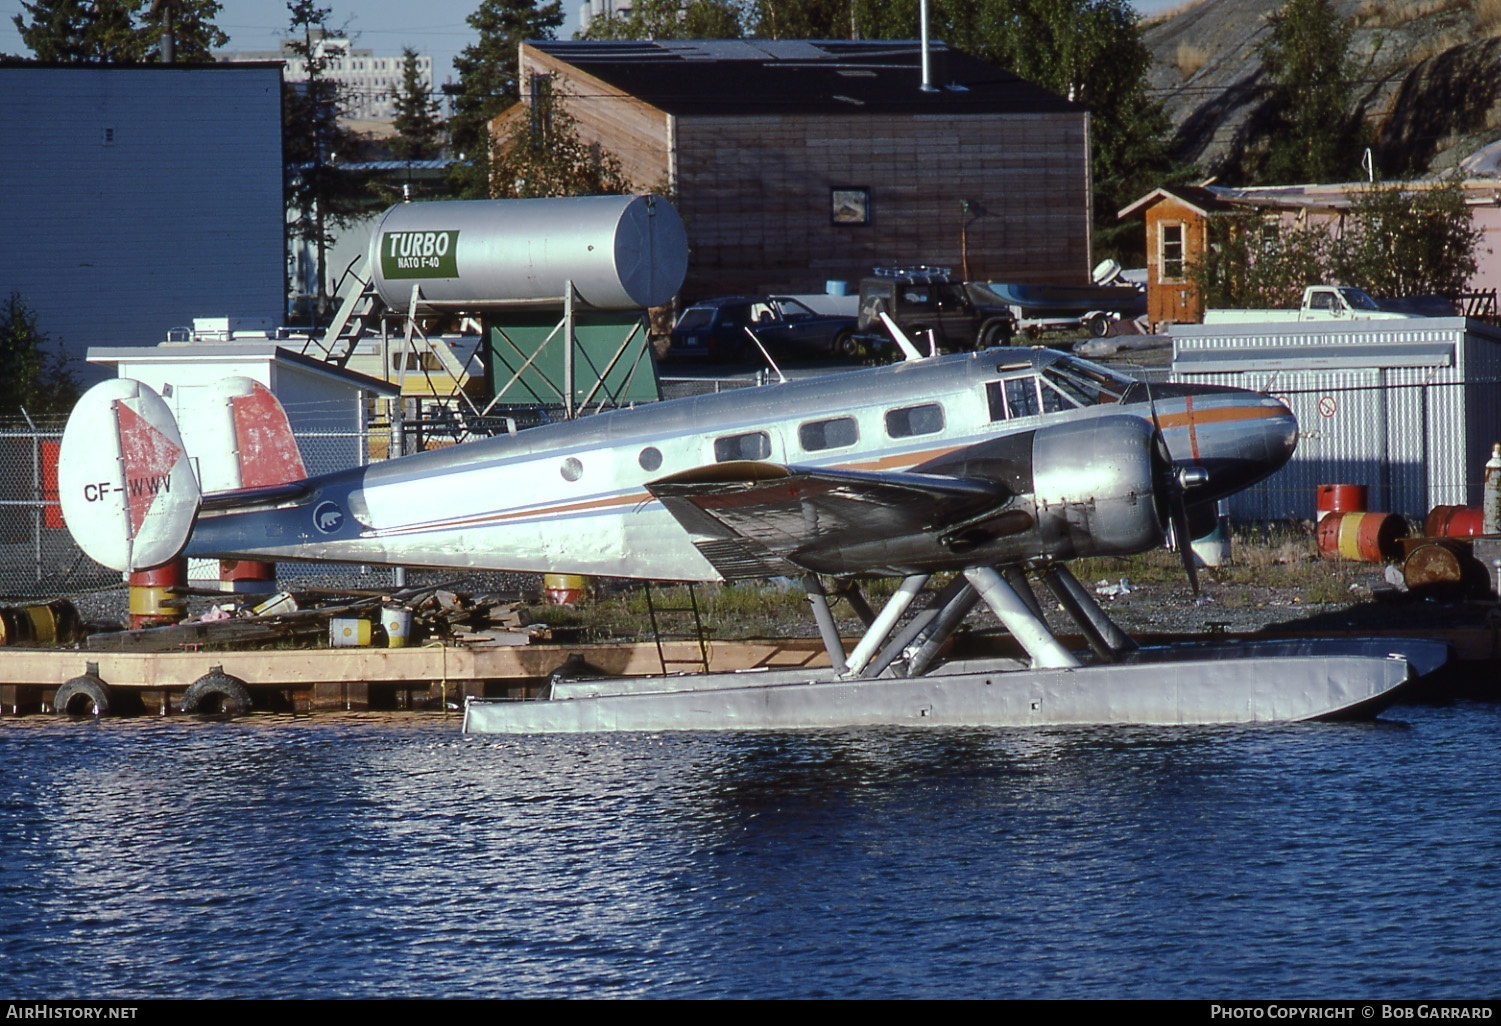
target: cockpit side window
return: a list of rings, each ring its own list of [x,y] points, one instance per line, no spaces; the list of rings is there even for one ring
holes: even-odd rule
[[[1040,378],[1039,383],[1039,390],[1042,401],[1042,408],[1045,413],[1055,413],[1073,409],[1079,405],[1072,400],[1045,378]]]
[[[759,431],[717,438],[714,443],[715,462],[724,462],[740,460],[761,460],[770,458],[771,452],[769,435],[765,432]]]

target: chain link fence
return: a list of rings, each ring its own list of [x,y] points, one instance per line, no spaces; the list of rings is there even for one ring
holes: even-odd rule
[[[122,586],[121,575],[96,563],[78,548],[65,524],[58,501],[57,467],[63,429],[63,420],[23,423],[0,422],[0,602],[71,596]],[[368,462],[368,437],[365,433],[328,431],[297,435],[307,470],[316,475]],[[367,572],[342,567],[335,575],[317,565],[295,568],[289,564],[286,573],[302,582],[337,578],[346,588],[354,577],[360,587],[389,587],[390,571],[379,567]]]

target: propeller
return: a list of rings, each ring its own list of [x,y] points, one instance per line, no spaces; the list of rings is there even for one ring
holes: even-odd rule
[[[1194,554],[1192,550],[1186,495],[1188,490],[1207,481],[1208,473],[1204,468],[1193,465],[1179,465],[1175,463],[1162,431],[1155,400],[1152,394],[1150,381],[1145,381],[1150,412],[1154,430],[1152,442],[1159,500],[1167,506],[1165,519],[1170,523],[1174,540],[1193,594],[1197,598],[1201,593]]]

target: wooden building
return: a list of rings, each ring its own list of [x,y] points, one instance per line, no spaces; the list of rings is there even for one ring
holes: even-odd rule
[[[1203,302],[1190,279],[1189,270],[1207,250],[1210,215],[1235,209],[1208,188],[1199,185],[1158,189],[1118,212],[1122,219],[1142,213],[1146,221],[1147,285],[1147,318],[1150,325],[1199,322],[1203,317]]]
[[[1091,267],[1091,194],[1087,111],[1010,73],[938,44],[931,49],[931,88],[922,88],[920,47],[912,42],[667,40],[620,42],[528,42],[519,47],[524,101],[498,119],[492,129],[503,139],[542,97],[559,103],[575,121],[582,140],[615,155],[635,188],[671,195],[687,225],[691,256],[682,298],[759,291],[823,291],[827,281],[855,281],[875,266],[924,263],[949,267],[974,279],[1083,283]]]

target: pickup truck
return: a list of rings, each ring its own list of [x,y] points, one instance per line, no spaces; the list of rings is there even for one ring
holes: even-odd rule
[[[1346,286],[1315,285],[1305,289],[1301,306],[1298,310],[1272,309],[1207,309],[1204,318],[1204,324],[1216,324],[1395,319],[1411,319],[1420,315],[1382,310],[1373,298],[1362,290]]]
[[[861,279],[858,312],[860,339],[870,350],[881,351],[892,343],[879,315],[884,312],[921,346],[926,344],[926,332],[933,331],[935,343],[947,351],[968,350],[1010,345],[1017,329],[1013,310],[988,291],[957,280],[949,269],[924,265],[913,267],[876,268],[872,276]]]

